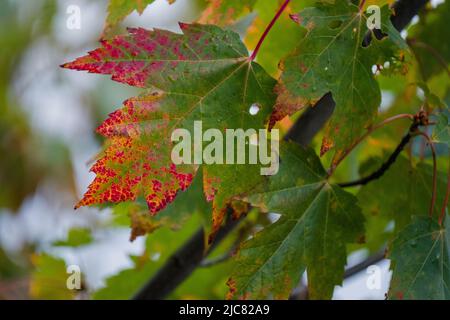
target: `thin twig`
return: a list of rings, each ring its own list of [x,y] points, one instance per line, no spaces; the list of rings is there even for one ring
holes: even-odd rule
[[[433,158],[433,186],[431,204],[430,203],[429,214],[430,218],[432,217],[436,200],[437,180],[437,170],[436,151],[434,145],[430,137],[424,132],[418,131],[415,135],[420,135],[424,137],[427,141],[431,149]]]
[[[357,145],[358,145],[366,138],[375,131],[380,128],[390,123],[399,119],[403,119],[408,118],[406,119],[414,120],[414,116],[410,114],[400,114],[386,119],[380,123],[376,125],[369,128],[366,133],[357,140],[346,150],[343,153],[337,160],[333,162],[329,170],[329,176],[331,176],[337,167],[354,149]]]
[[[287,6],[289,4],[290,0],[285,0],[285,1],[279,9],[274,17],[265,30],[258,42],[254,50],[249,59],[251,62],[255,59],[258,52],[263,42],[273,26]]]

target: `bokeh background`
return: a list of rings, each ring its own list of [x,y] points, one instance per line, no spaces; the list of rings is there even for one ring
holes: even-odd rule
[[[108,114],[119,107],[122,101],[137,93],[135,89],[111,81],[108,77],[60,69],[59,65],[75,58],[96,47],[106,19],[107,0],[0,0],[0,299],[57,299],[128,298],[132,293],[130,282],[136,288],[151,276],[169,254],[198,228],[198,218],[193,217],[177,232],[168,229],[162,229],[147,237],[140,237],[131,243],[128,221],[110,208],[84,208],[74,211],[73,207],[93,178],[88,168],[103,142],[93,131]],[[169,6],[166,0],[157,0],[140,16],[135,12],[124,21],[123,26],[155,27],[178,31],[177,21],[189,22],[197,19],[204,4],[201,0],[179,0]],[[170,298],[224,298],[226,290],[225,283],[230,265],[225,263],[213,267],[197,270]],[[335,292],[334,299],[384,299],[390,278],[389,263],[386,259],[378,264],[382,273],[382,286],[372,291],[366,284],[369,274],[364,272],[346,281]],[[67,265],[79,265],[83,274],[83,290],[75,293],[65,288]],[[81,10],[81,29],[67,28],[68,7],[76,4]],[[349,265],[357,263],[367,256],[364,252],[357,251],[349,257]],[[383,92],[383,105],[387,106],[394,100],[390,92]],[[433,1],[434,7],[443,1]]]

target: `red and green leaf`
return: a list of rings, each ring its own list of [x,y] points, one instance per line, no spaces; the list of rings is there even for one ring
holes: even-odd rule
[[[183,35],[161,30],[130,29],[128,35],[118,36],[110,40],[102,41],[102,47],[92,51],[87,55],[63,66],[72,69],[112,75],[112,80],[147,89],[141,96],[126,100],[123,108],[113,112],[97,131],[106,138],[105,148],[92,168],[96,177],[77,207],[107,202],[116,203],[135,199],[140,196],[145,198],[152,213],[158,212],[174,199],[178,191],[183,191],[189,186],[199,165],[174,165],[170,159],[172,146],[171,135],[175,129],[184,128],[193,133],[193,121],[202,120],[203,129],[216,128],[223,132],[227,129],[240,128],[244,130],[251,128],[264,128],[274,102],[273,88],[276,83],[260,66],[249,59],[247,50],[236,33],[223,30],[215,26],[194,24],[181,24]],[[261,178],[258,165],[203,165],[205,192],[209,200],[214,199],[215,229],[220,225],[225,206],[232,197],[258,184]],[[254,116],[249,113],[250,106],[257,103],[260,111]]]

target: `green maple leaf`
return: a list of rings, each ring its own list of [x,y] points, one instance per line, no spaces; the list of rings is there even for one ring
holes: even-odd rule
[[[67,267],[65,261],[59,258],[44,253],[42,254],[32,256],[32,262],[35,269],[31,275],[30,282],[30,290],[29,288],[30,296],[34,299],[65,300],[71,300],[75,298],[77,291],[69,290],[66,283],[69,275],[66,269]]]
[[[331,92],[337,105],[326,131],[321,150],[322,154],[334,146],[338,153],[353,143],[361,134],[363,129],[370,124],[376,114],[381,101],[381,94],[379,86],[372,72],[372,66],[389,61],[392,69],[397,64],[406,50],[406,44],[392,25],[389,19],[391,12],[386,5],[381,10],[381,30],[388,36],[379,41],[373,36],[372,41],[367,47],[363,47],[363,41],[368,31],[366,21],[368,16],[347,0],[337,0],[334,4],[318,3],[314,8],[308,8],[293,16],[293,20],[308,30],[306,36],[302,39],[293,53],[282,62],[281,67],[283,72],[277,89],[278,97],[277,104],[271,119],[271,126],[277,121],[320,99],[326,92]]]
[[[107,138],[104,150],[91,170],[97,175],[77,207],[107,202],[116,203],[136,199],[141,196],[145,199],[152,213],[158,212],[174,199],[179,191],[184,190],[190,185],[199,165],[192,164],[174,165],[171,159],[172,144],[171,137],[174,130],[182,128],[193,132],[194,121],[202,120],[203,131],[213,128],[223,132],[227,129],[253,129],[264,128],[275,100],[273,89],[275,82],[260,66],[249,59],[247,50],[235,32],[223,30],[213,25],[180,24],[184,34],[178,34],[162,30],[129,29],[129,34],[102,42],[102,47],[91,52],[87,55],[63,66],[72,69],[112,75],[112,80],[148,89],[146,93],[126,101],[123,108],[112,113],[97,131]],[[213,164],[203,166],[205,192],[208,200],[213,199],[215,229],[220,225],[226,204],[232,197],[258,184],[261,178],[258,165],[231,165]],[[249,108],[256,104],[260,111],[255,115],[250,114]]]
[[[295,145],[290,144],[281,148],[281,166],[278,174],[269,178],[267,183],[256,193],[248,195],[247,200],[252,204],[270,212],[281,213],[281,218],[243,244],[236,261],[237,265],[229,283],[231,297],[257,298],[265,298],[273,296],[277,298],[287,298],[293,287],[298,284],[301,275],[307,268],[310,297],[314,299],[331,298],[335,285],[341,284],[346,262],[346,244],[357,240],[364,233],[363,218],[354,196],[331,184],[326,181],[326,173],[316,155],[310,151],[306,151]]]
[[[412,26],[408,31],[408,39],[419,63],[420,70],[425,79],[429,79],[440,72],[445,71],[448,77],[448,66],[450,59],[450,46],[448,42],[448,17],[450,13],[450,2],[443,2],[433,9],[428,11],[421,15],[419,23]]]
[[[442,227],[437,222],[425,217],[416,218],[411,224],[401,231],[393,243],[390,249],[390,258],[392,262],[391,268],[393,272],[392,278],[388,295],[390,299],[419,299],[446,300],[450,299],[450,226],[448,216],[447,216]]]

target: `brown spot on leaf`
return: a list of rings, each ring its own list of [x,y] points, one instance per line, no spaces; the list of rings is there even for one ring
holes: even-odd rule
[[[326,153],[334,146],[334,142],[330,139],[326,137],[324,137],[322,141],[322,143],[320,151],[320,156],[322,156]]]

